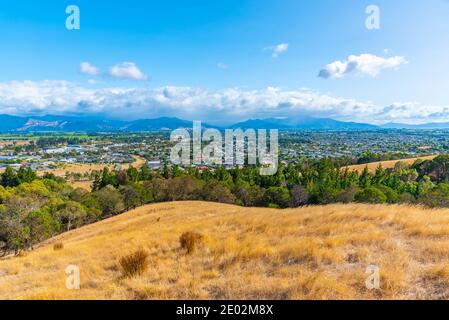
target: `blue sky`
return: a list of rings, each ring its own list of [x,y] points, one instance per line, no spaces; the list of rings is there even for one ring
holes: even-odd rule
[[[448,59],[449,55],[449,0],[381,0],[377,1],[333,0],[218,0],[166,1],[40,0],[1,0],[0,5],[0,113],[20,114],[69,113],[96,113],[118,118],[141,118],[168,115],[212,121],[218,118],[224,122],[261,117],[299,117],[306,115],[369,122],[410,122],[449,121]],[[75,4],[80,8],[81,30],[66,30],[66,6]],[[373,4],[380,8],[380,30],[369,30],[365,27],[366,7]],[[317,76],[322,69],[332,71],[327,79]],[[88,74],[79,68],[82,62],[93,68]],[[332,67],[344,64],[348,69],[336,71]]]

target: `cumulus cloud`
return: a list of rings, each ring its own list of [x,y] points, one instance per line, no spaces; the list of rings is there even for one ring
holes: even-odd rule
[[[265,50],[271,51],[272,53],[272,58],[275,59],[279,57],[279,55],[287,51],[289,47],[289,44],[287,43],[283,43],[265,48]]]
[[[243,90],[239,88],[230,88],[219,90],[207,90],[202,88],[169,86],[157,88],[126,88],[120,87],[98,88],[65,81],[14,81],[0,83],[0,113],[21,115],[42,114],[104,114],[108,116],[123,119],[149,118],[163,116],[170,116],[211,122],[217,119],[229,123],[254,118],[286,117],[299,119],[303,116],[327,117],[347,121],[371,122],[378,123],[394,121],[394,122],[417,123],[436,121],[447,121],[449,114],[449,106],[434,106],[424,105],[417,102],[393,103],[387,106],[377,105],[371,102],[362,101],[320,93],[308,89],[286,90],[270,87],[260,90]]]
[[[383,69],[395,69],[402,65],[409,63],[403,56],[386,57],[382,57],[370,54],[362,54],[360,55],[351,55],[345,60],[341,61],[337,60],[327,65],[324,69],[319,72],[319,76],[324,79],[333,78],[341,78],[347,75],[352,74],[367,75],[373,77],[377,76]]]
[[[142,81],[148,80],[148,76],[141,71],[134,62],[122,62],[122,63],[115,65],[110,68],[108,73],[111,77],[119,79],[133,80],[137,80]]]
[[[88,62],[82,62],[80,65],[80,72],[83,74],[94,76],[99,75],[100,73],[100,69]]]

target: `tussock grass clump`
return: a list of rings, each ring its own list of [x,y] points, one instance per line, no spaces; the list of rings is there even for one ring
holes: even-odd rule
[[[64,244],[60,242],[56,243],[53,245],[53,247],[54,251],[58,251],[63,249],[64,248]]]
[[[18,252],[17,256],[20,257],[26,257],[28,255],[26,251],[21,250],[21,251]]]
[[[143,250],[144,249],[140,249],[135,252],[129,255],[122,257],[119,262],[122,272],[123,277],[129,278],[134,276],[141,275],[147,269],[148,265],[148,253]]]
[[[182,249],[186,250],[187,254],[192,254],[196,249],[203,241],[204,237],[202,234],[195,232],[186,232],[181,235],[181,236],[179,240]]]

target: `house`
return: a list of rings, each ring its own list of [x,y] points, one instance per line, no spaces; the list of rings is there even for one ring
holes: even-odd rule
[[[157,170],[161,168],[161,162],[159,161],[148,161],[147,164],[148,167],[153,170]]]

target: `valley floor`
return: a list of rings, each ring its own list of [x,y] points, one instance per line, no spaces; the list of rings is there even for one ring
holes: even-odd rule
[[[449,210],[429,210],[418,207],[373,205],[334,205],[283,210],[241,207],[203,202],[180,202],[148,205],[104,221],[78,229],[49,240],[39,248],[23,256],[0,261],[0,299],[449,299]],[[140,248],[149,253],[149,267],[142,275],[131,278],[122,278],[118,260]],[[204,236],[203,244],[191,255],[180,248],[179,239],[185,231],[196,231]],[[69,264],[80,267],[80,290],[67,290],[65,269]],[[380,269],[380,289],[369,290],[366,286],[367,269],[372,264]],[[61,250],[53,249],[56,243],[64,244]]]

